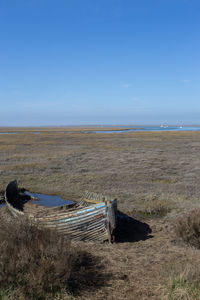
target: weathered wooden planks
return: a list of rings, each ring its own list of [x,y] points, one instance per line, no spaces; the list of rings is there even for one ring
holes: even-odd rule
[[[54,229],[55,229],[61,234],[67,235],[69,238],[77,240],[100,241],[106,241],[104,240],[114,241],[114,230],[116,225],[117,200],[95,193],[91,193],[87,192],[81,200],[73,207],[64,211],[57,211],[53,209],[47,210],[46,214],[38,215],[31,212],[27,213],[18,208],[17,204],[20,200],[20,196],[18,192],[18,188],[17,181],[12,181],[7,186],[5,194],[5,198],[9,209],[15,217],[19,217],[26,216],[30,219],[35,221],[39,225]]]

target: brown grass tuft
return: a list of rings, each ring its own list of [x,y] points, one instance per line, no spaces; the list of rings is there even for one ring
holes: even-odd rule
[[[183,216],[178,219],[175,226],[175,230],[177,237],[185,243],[196,248],[200,249],[200,209],[195,209],[197,210],[193,210],[186,215]]]
[[[156,196],[149,194],[151,195],[148,195],[141,205],[141,208],[137,211],[140,213],[145,216],[156,216],[160,217],[164,216],[172,210],[173,206],[172,201],[163,195],[159,196],[161,197],[156,197]]]

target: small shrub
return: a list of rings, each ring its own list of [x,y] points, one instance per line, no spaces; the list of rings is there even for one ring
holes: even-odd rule
[[[179,239],[183,241],[185,243],[196,248],[200,249],[200,209],[195,209],[197,210],[193,210],[186,215],[179,218],[175,225],[175,232],[178,238]]]
[[[72,252],[70,242],[60,236],[54,231],[46,229],[39,229],[36,225],[32,225],[26,221],[22,221],[6,222],[5,220],[1,220],[0,229],[0,282],[1,290],[12,290],[13,298],[16,299],[49,299],[65,290],[71,273]]]
[[[48,300],[52,299],[63,300],[72,300],[74,296],[97,289],[101,286],[106,285],[112,274],[105,273],[105,267],[100,258],[94,256],[88,252],[80,249],[80,245],[72,246],[71,242],[63,236],[61,236],[55,231],[43,228],[39,228],[36,224],[32,224],[26,220],[13,219],[12,215],[6,214],[0,214],[0,299],[5,300],[11,299],[16,300]]]
[[[143,210],[144,213],[148,215],[161,216],[165,216],[169,211],[170,213],[171,207],[170,209],[169,204],[161,200],[154,200],[146,203],[145,208]]]

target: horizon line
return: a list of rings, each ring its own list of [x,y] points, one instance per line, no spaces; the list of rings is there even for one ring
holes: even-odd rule
[[[200,125],[200,124],[195,124],[189,123],[191,124],[185,123],[187,124],[181,123],[176,124],[170,123],[172,124],[164,123],[159,123],[141,124],[143,123],[137,124],[129,124],[131,123],[123,124],[116,124],[112,123],[114,124],[79,124],[57,125],[0,125],[0,128],[28,128],[41,127],[45,128],[46,127],[50,128],[57,127],[107,127],[114,126],[118,127],[123,126],[121,127],[128,126],[132,126],[130,127],[136,126],[134,127],[142,126],[146,126],[144,127],[150,126],[148,127],[159,126],[166,126],[170,127],[175,126],[175,127],[179,126],[190,127],[195,126],[199,127]]]

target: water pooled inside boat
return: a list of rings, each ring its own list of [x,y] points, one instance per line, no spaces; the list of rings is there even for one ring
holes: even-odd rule
[[[63,206],[68,205],[75,204],[75,202],[71,200],[66,200],[61,197],[56,195],[52,195],[36,193],[32,193],[28,191],[25,191],[24,194],[31,197],[31,203],[39,205],[42,205],[48,207]]]

